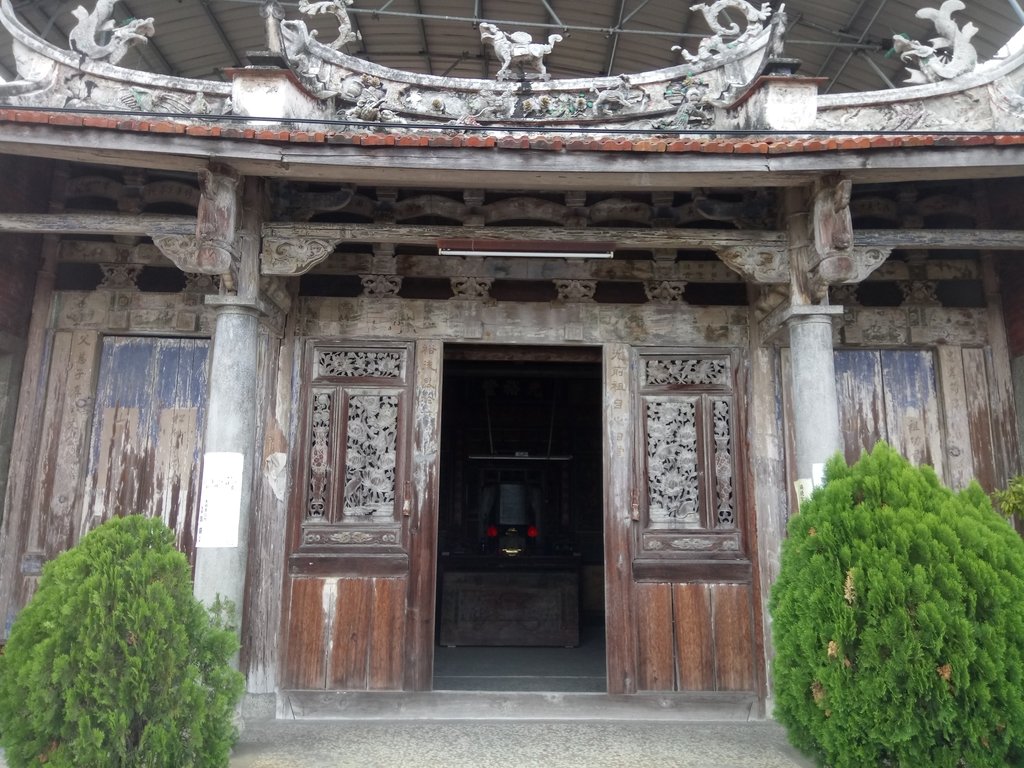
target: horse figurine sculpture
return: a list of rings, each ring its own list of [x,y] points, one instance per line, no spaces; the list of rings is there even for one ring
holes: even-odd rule
[[[496,75],[496,79],[501,80],[513,79],[512,67],[516,68],[519,79],[532,78],[526,73],[528,69],[533,71],[532,79],[548,79],[543,57],[551,52],[555,44],[563,39],[561,35],[555,34],[550,35],[546,44],[533,42],[532,37],[529,33],[518,31],[507,35],[494,24],[484,22],[479,25],[482,42],[487,43],[491,46],[501,66]]]

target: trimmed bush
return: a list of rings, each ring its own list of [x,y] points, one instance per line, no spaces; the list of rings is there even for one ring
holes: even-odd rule
[[[775,717],[787,728],[792,744],[833,768],[892,766],[903,768],[974,768],[1024,765],[1024,544],[976,484],[957,495],[942,486],[930,467],[915,468],[888,446],[880,444],[850,468],[837,456],[827,467],[826,482],[792,519],[782,553],[781,571],[770,598],[775,652],[773,679],[777,702]]]
[[[226,765],[237,734],[232,721],[244,682],[229,663],[238,646],[234,631],[223,628],[193,596],[189,563],[174,547],[172,532],[159,521],[135,516],[112,520],[86,535],[78,545],[46,564],[35,597],[16,619],[0,667],[0,738],[11,768],[43,764],[60,768],[213,768]]]

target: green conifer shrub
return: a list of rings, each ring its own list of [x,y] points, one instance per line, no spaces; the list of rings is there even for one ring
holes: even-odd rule
[[[189,564],[183,554],[175,550],[172,532],[159,521],[135,516],[109,521],[83,537],[79,544],[46,564],[35,596],[15,620],[0,666],[0,740],[11,768],[44,765],[59,768],[214,768],[225,765],[237,734],[233,722],[234,708],[242,693],[243,677],[228,664],[238,645],[234,632],[220,625],[193,596]]]
[[[997,513],[976,483],[958,495],[943,487],[930,467],[914,468],[887,445],[880,444],[850,468],[837,456],[827,467],[826,482],[791,520],[783,548],[780,574],[770,598],[775,654],[773,673],[777,718],[787,729],[793,744],[831,767],[976,768],[1024,764],[1024,542]]]

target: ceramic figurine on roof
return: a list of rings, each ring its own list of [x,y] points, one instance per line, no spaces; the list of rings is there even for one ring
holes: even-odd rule
[[[352,5],[355,0],[328,0],[324,2],[309,2],[309,0],[299,0],[299,11],[306,15],[311,16],[326,14],[332,14],[337,18],[339,26],[339,33],[337,38],[328,46],[336,50],[341,50],[346,46],[362,39],[360,33],[352,27],[346,8]],[[313,31],[311,35],[315,36],[317,32]]]
[[[905,63],[918,63],[918,69],[908,67],[909,76],[905,82],[916,84],[946,80],[971,72],[977,65],[977,53],[970,41],[978,31],[976,26],[968,21],[962,28],[951,19],[954,12],[964,10],[966,6],[961,0],[945,0],[939,9],[927,8],[920,9],[915,15],[919,18],[932,20],[938,34],[928,45],[897,34],[893,39],[894,49]]]
[[[129,49],[135,45],[148,42],[148,38],[155,33],[153,18],[131,20],[118,27],[112,17],[113,9],[118,0],[99,0],[91,14],[80,5],[71,12],[79,21],[69,35],[72,48],[94,60],[116,64],[122,59]],[[104,43],[98,42],[105,37],[110,38]]]
[[[533,42],[532,37],[529,33],[518,31],[508,34],[499,29],[496,25],[484,22],[479,25],[481,40],[490,46],[501,65],[496,75],[497,80],[520,79],[541,79],[545,80],[549,78],[542,58],[551,52],[555,44],[562,40],[562,36],[557,34],[550,35],[546,44]]]
[[[697,55],[691,54],[680,46],[673,46],[671,50],[680,52],[686,61],[692,63],[703,62],[721,54],[729,47],[740,46],[764,30],[763,22],[772,15],[770,3],[763,3],[759,9],[744,0],[718,0],[711,5],[699,4],[690,7],[690,11],[700,11],[714,33],[711,37],[705,38],[700,42]],[[727,11],[731,9],[743,14],[746,21],[746,27],[741,31],[739,25],[729,19]],[[723,17],[730,22],[726,25],[719,24],[719,18]],[[728,43],[724,43],[724,37],[737,37]]]
[[[20,106],[61,107],[174,113],[223,114],[230,112],[231,84],[160,75],[121,67],[117,64],[132,46],[147,42],[154,30],[154,19],[136,19],[118,27],[111,16],[117,0],[98,0],[91,12],[79,5],[72,13],[78,22],[69,35],[70,51],[56,48],[23,25],[13,10],[11,0],[0,0],[0,21],[13,37],[17,79],[9,83],[0,82],[0,103],[15,103]]]

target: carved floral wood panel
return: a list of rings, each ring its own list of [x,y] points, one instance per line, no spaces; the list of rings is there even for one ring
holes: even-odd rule
[[[304,466],[304,493],[299,514],[299,547],[320,551],[385,548],[400,547],[402,542],[400,508],[405,445],[403,439],[406,418],[408,349],[404,346],[377,348],[310,344]]]
[[[641,354],[640,374],[647,510],[640,533],[641,556],[653,554],[706,555],[713,552],[734,557],[741,550],[735,480],[735,403],[732,379],[733,363],[729,355]]]

